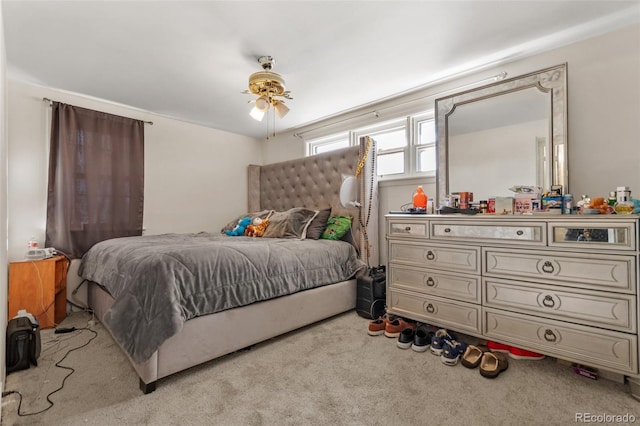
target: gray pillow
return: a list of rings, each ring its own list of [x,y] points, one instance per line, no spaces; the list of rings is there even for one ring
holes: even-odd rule
[[[284,212],[274,212],[269,219],[269,223],[263,235],[263,238],[294,238],[305,239],[308,227],[313,219],[318,215],[319,211],[300,207],[296,207]]]
[[[306,238],[315,240],[319,239],[322,233],[325,229],[327,225],[327,222],[331,214],[332,209],[330,207],[319,211],[316,217],[312,221],[307,229]]]

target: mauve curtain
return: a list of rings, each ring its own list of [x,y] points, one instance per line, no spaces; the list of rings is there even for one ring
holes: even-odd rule
[[[79,258],[95,243],[111,238],[142,235],[144,171],[144,122],[52,101],[52,116],[49,169],[46,236],[45,247],[53,247],[75,258]]]

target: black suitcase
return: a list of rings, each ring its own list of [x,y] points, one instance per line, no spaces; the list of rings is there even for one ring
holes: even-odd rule
[[[385,265],[380,266],[369,269],[368,273],[357,278],[356,311],[359,316],[369,319],[376,319],[384,315],[386,308],[386,280]]]
[[[7,374],[14,371],[28,369],[31,363],[37,367],[37,359],[40,354],[41,348],[39,324],[33,324],[28,317],[21,316],[11,319],[7,325],[6,342],[6,370]]]

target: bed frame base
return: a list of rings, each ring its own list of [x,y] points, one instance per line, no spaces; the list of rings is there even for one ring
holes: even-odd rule
[[[145,383],[140,377],[139,381],[139,385],[140,389],[143,393],[144,394],[148,394],[156,390],[156,387],[157,381],[154,381],[150,383]]]
[[[155,391],[157,380],[175,373],[256,344],[291,331],[353,309],[356,303],[356,280],[352,279],[237,308],[195,318],[186,322],[181,331],[164,342],[156,352],[144,363],[136,363],[129,359],[140,379],[140,389],[146,394]],[[97,285],[91,283],[88,288],[89,304],[102,324],[108,330],[102,319],[113,302],[112,297]]]

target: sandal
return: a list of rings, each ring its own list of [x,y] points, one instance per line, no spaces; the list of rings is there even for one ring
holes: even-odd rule
[[[485,352],[482,357],[480,364],[480,373],[483,377],[490,378],[494,378],[498,376],[501,372],[507,370],[509,362],[507,357],[504,353]]]
[[[467,348],[461,357],[461,362],[463,366],[473,369],[479,366],[484,353],[489,351],[489,348],[485,345],[468,345]]]

